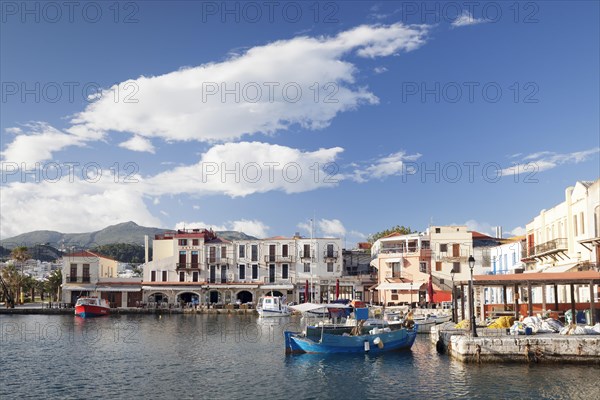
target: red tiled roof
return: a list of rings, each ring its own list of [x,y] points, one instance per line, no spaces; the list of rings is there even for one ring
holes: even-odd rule
[[[494,239],[494,238],[488,235],[475,231],[471,231],[472,237],[474,239]]]
[[[82,251],[67,254],[63,257],[71,258],[78,257],[95,257],[102,258],[114,261],[119,261],[109,257],[86,250]]]

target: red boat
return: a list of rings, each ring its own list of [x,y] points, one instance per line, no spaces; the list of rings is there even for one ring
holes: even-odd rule
[[[85,318],[90,317],[104,316],[109,314],[110,308],[108,303],[106,300],[95,297],[82,297],[77,300],[75,307],[75,315]]]

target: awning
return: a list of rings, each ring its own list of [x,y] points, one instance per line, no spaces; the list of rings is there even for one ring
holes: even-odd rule
[[[407,291],[414,290],[418,290],[424,282],[422,281],[416,281],[414,282],[385,282],[380,284],[375,288],[378,290],[409,290]]]
[[[262,285],[261,284],[260,289],[267,290],[278,290],[276,289],[283,290],[291,290],[295,287],[291,284],[271,284],[269,285]]]
[[[289,307],[292,309],[301,312],[306,312],[321,309],[333,309],[352,308],[351,306],[343,304],[325,304],[305,303],[295,305]]]
[[[97,291],[106,292],[138,292],[142,290],[141,286],[105,286],[101,287],[97,287],[96,289]]]
[[[386,263],[399,263],[401,262],[401,258],[386,258],[388,259],[384,259],[382,260]]]
[[[544,273],[551,273],[568,272],[572,269],[573,269],[579,264],[575,263],[571,263],[569,264],[557,266],[552,266],[548,267],[543,270]]]
[[[92,291],[96,290],[96,286],[94,285],[73,285],[65,284],[62,286],[62,290],[77,291]]]

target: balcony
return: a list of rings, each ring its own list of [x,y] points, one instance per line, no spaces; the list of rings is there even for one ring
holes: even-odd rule
[[[176,265],[176,269],[179,270],[185,270],[189,269],[193,270],[197,270],[200,268],[200,264],[198,263],[177,263]]]
[[[557,238],[535,246],[529,248],[529,257],[541,260],[543,260],[546,258],[550,258],[557,261],[557,257],[563,260],[570,257],[567,256],[568,246],[568,242],[566,238]]]
[[[263,283],[266,284],[272,284],[281,285],[292,284],[296,283],[294,278],[290,276],[290,277],[283,279],[285,278],[277,277],[263,277]]]
[[[338,258],[338,251],[325,251],[323,254],[323,261],[326,262],[335,262]]]
[[[294,256],[287,254],[289,255],[276,255],[268,254],[270,255],[265,255],[264,258],[265,263],[293,263],[294,261]]]
[[[300,252],[300,257],[301,261],[306,262],[311,261],[314,257],[314,252],[312,251],[307,252],[301,251]]]
[[[228,265],[233,263],[231,258],[225,257],[210,257],[210,256],[206,258],[206,264],[209,265]]]
[[[71,276],[67,275],[66,278],[66,282],[71,283],[89,283],[92,281],[91,280],[90,276]]]
[[[413,280],[413,276],[409,273],[404,271],[387,271],[385,277],[387,279],[403,279],[411,281]]]

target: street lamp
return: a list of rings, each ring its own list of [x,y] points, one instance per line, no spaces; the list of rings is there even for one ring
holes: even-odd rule
[[[412,304],[413,306],[413,283],[411,280],[410,285],[410,295],[411,300],[410,309],[414,308],[413,307]]]
[[[474,257],[470,254],[468,261],[469,266],[470,270],[470,277],[469,288],[470,294],[469,309],[471,317],[471,330],[473,338],[478,336],[476,331],[475,318],[474,294],[473,275],[473,270],[475,265],[475,261]]]
[[[456,292],[454,282],[454,276],[456,272],[454,268],[450,271],[452,282],[452,321],[457,324],[456,311],[457,305],[456,296]]]

